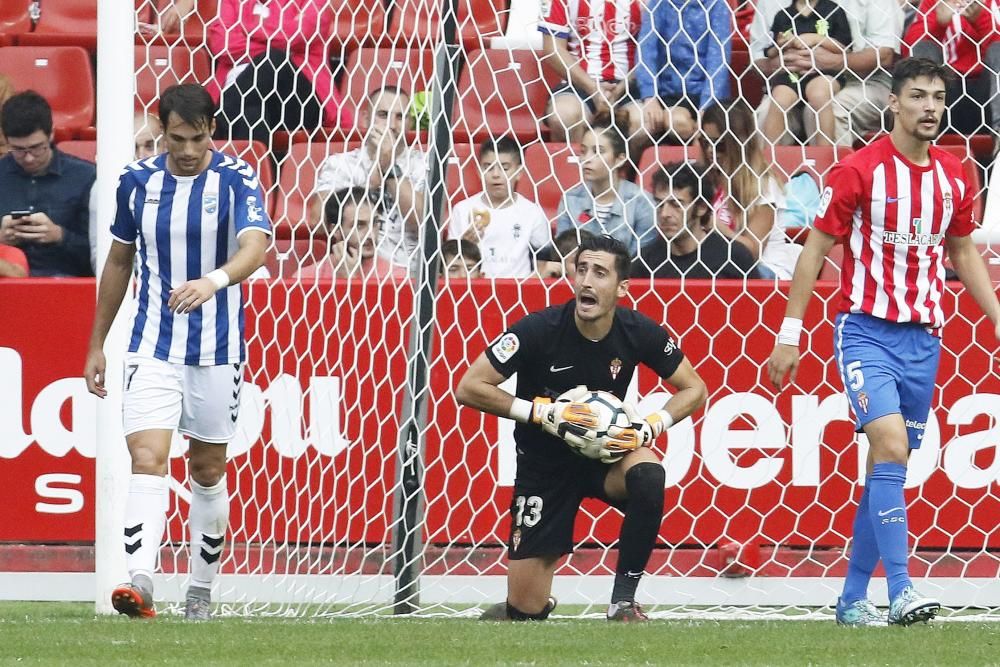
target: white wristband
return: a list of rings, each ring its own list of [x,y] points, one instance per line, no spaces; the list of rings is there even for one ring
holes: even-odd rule
[[[514,398],[509,414],[512,419],[522,423],[527,423],[531,420],[533,409],[533,403],[524,399]]]
[[[797,347],[799,347],[803,324],[802,320],[797,318],[785,317],[783,321],[777,337],[777,343]]]
[[[207,273],[204,277],[212,282],[217,291],[230,285],[230,277],[223,269],[219,268]]]
[[[667,410],[663,409],[650,414],[646,419],[653,429],[654,437],[657,437],[670,428],[674,423],[674,418]],[[651,421],[653,417],[657,418]]]

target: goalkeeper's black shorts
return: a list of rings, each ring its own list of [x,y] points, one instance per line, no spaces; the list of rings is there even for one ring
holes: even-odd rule
[[[517,472],[511,504],[511,533],[508,544],[508,555],[511,560],[548,556],[558,556],[573,552],[573,529],[576,516],[583,498],[595,498],[620,509],[624,509],[624,502],[614,502],[604,492],[604,482],[610,468],[607,464],[575,455],[553,458],[518,453]]]

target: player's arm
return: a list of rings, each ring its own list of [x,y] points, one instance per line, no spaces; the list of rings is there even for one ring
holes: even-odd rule
[[[686,357],[681,362],[677,369],[666,381],[676,390],[660,411],[646,418],[647,421],[658,419],[664,423],[661,432],[673,424],[688,417],[706,402],[708,393],[706,385],[689,361]]]
[[[970,235],[963,236],[946,236],[946,244],[949,257],[957,275],[983,312],[990,320],[994,327],[997,340],[1000,341],[1000,306],[987,270],[981,256]]]
[[[798,341],[801,331],[803,317],[824,260],[838,238],[813,227],[797,261],[793,275],[783,324],[768,364],[768,374],[773,385],[780,390],[783,386],[785,376],[790,373],[790,379],[794,383],[799,362],[799,354]]]
[[[199,307],[213,297],[218,290],[243,281],[264,264],[270,236],[262,229],[244,229],[238,236],[239,249],[224,265],[195,280],[186,281],[171,291],[167,307],[172,311],[178,313],[187,313]]]
[[[127,290],[132,271],[136,248],[134,244],[113,240],[101,275],[94,323],[90,340],[84,374],[88,391],[103,399],[107,394],[105,386],[106,359],[103,350],[105,340]]]

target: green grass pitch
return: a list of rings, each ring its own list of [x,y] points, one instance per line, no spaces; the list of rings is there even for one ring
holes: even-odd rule
[[[797,665],[953,665],[957,666],[1000,665],[1000,623],[940,622],[908,628],[846,629],[822,621],[653,621],[644,625],[611,625],[600,619],[559,619],[533,624],[483,623],[470,619],[413,619],[391,618],[356,619],[218,618],[210,623],[190,624],[173,615],[163,615],[152,621],[131,621],[123,617],[95,617],[92,605],[77,603],[0,603],[0,665],[190,665],[327,664],[360,665]]]

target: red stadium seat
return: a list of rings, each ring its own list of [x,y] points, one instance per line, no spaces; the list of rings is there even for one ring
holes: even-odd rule
[[[647,148],[640,159],[639,168],[639,175],[637,181],[646,191],[652,191],[652,178],[655,170],[661,166],[674,162],[688,161],[693,162],[701,159],[701,149],[695,144],[687,146],[658,146]]]
[[[438,0],[395,0],[389,25],[388,38],[390,42],[414,47],[431,48],[436,44],[440,28],[441,4]],[[467,50],[488,48],[490,39],[505,34],[509,9],[507,0],[457,0],[460,40]]]
[[[822,280],[840,281],[841,266],[844,258],[844,247],[843,243],[836,243],[831,249],[824,262],[817,279]]]
[[[21,34],[18,38],[18,44],[26,46],[65,46],[69,45],[80,46],[92,52],[96,52],[97,36],[97,0],[45,0],[40,3],[41,16],[33,32]]]
[[[270,197],[274,184],[274,168],[267,147],[259,141],[241,140],[232,140],[224,144],[217,145],[216,150],[223,153],[241,158],[253,167],[257,173],[264,193]]]
[[[817,181],[817,185],[822,186],[826,175],[835,163],[853,152],[852,148],[837,146],[775,146],[774,151],[774,172],[784,181],[801,172],[809,173]]]
[[[512,134],[525,143],[546,137],[547,133],[542,121],[553,88],[558,78],[550,68],[543,67],[536,52],[527,50],[488,49],[469,53],[467,65],[459,77],[456,108],[453,116],[456,140],[477,142],[491,135]]]
[[[29,32],[31,23],[28,12],[29,2],[14,2],[6,1],[0,3],[0,47],[14,44],[18,34]]]
[[[361,111],[367,103],[367,96],[370,91],[384,85],[396,86],[410,93],[430,90],[434,64],[434,55],[431,49],[406,49],[387,47],[383,48],[364,48],[353,51],[347,57],[342,85],[343,102],[350,108]]]
[[[537,203],[544,209],[548,220],[554,221],[558,211],[559,204],[565,192],[582,181],[578,158],[571,147],[561,143],[543,143],[537,142],[524,149],[524,168],[517,189],[520,194]],[[478,146],[467,144],[456,144],[448,166],[448,198],[452,205],[464,199],[482,192],[482,181],[478,166]]]
[[[765,95],[765,84],[762,76],[754,66],[749,53],[745,48],[738,48],[735,43],[731,52],[730,71],[730,94],[732,98],[743,97],[752,107],[757,107]]]
[[[386,34],[387,22],[386,9],[381,0],[331,0],[330,4],[334,15],[332,35],[335,43],[340,44],[347,53],[361,46],[373,46],[378,44],[382,36]]]
[[[300,269],[316,262],[326,256],[328,241],[325,237],[320,239],[298,239],[276,238],[267,254],[265,265],[272,278],[291,278]]]
[[[273,218],[277,238],[288,238],[294,235],[300,238],[307,238],[311,235],[306,220],[306,202],[315,185],[317,173],[320,166],[327,156],[342,153],[356,148],[361,145],[360,141],[330,141],[332,142],[292,143],[289,153],[282,162],[279,168],[278,186],[274,198],[274,211]]]
[[[156,45],[136,45],[135,50],[136,88],[135,109],[143,109],[155,114],[160,93],[171,85],[182,83],[206,83],[211,76],[211,66],[209,54],[206,49],[199,49],[193,52],[183,45],[172,46]]]
[[[0,47],[0,72],[10,77],[16,90],[34,90],[46,98],[53,109],[54,128],[74,135],[77,130],[91,126],[94,119],[95,101],[94,78],[88,53],[82,48],[73,46],[57,47],[17,47]]]
[[[60,142],[56,145],[58,149],[70,155],[92,162],[96,162],[96,158],[97,142],[90,140],[70,140]]]

